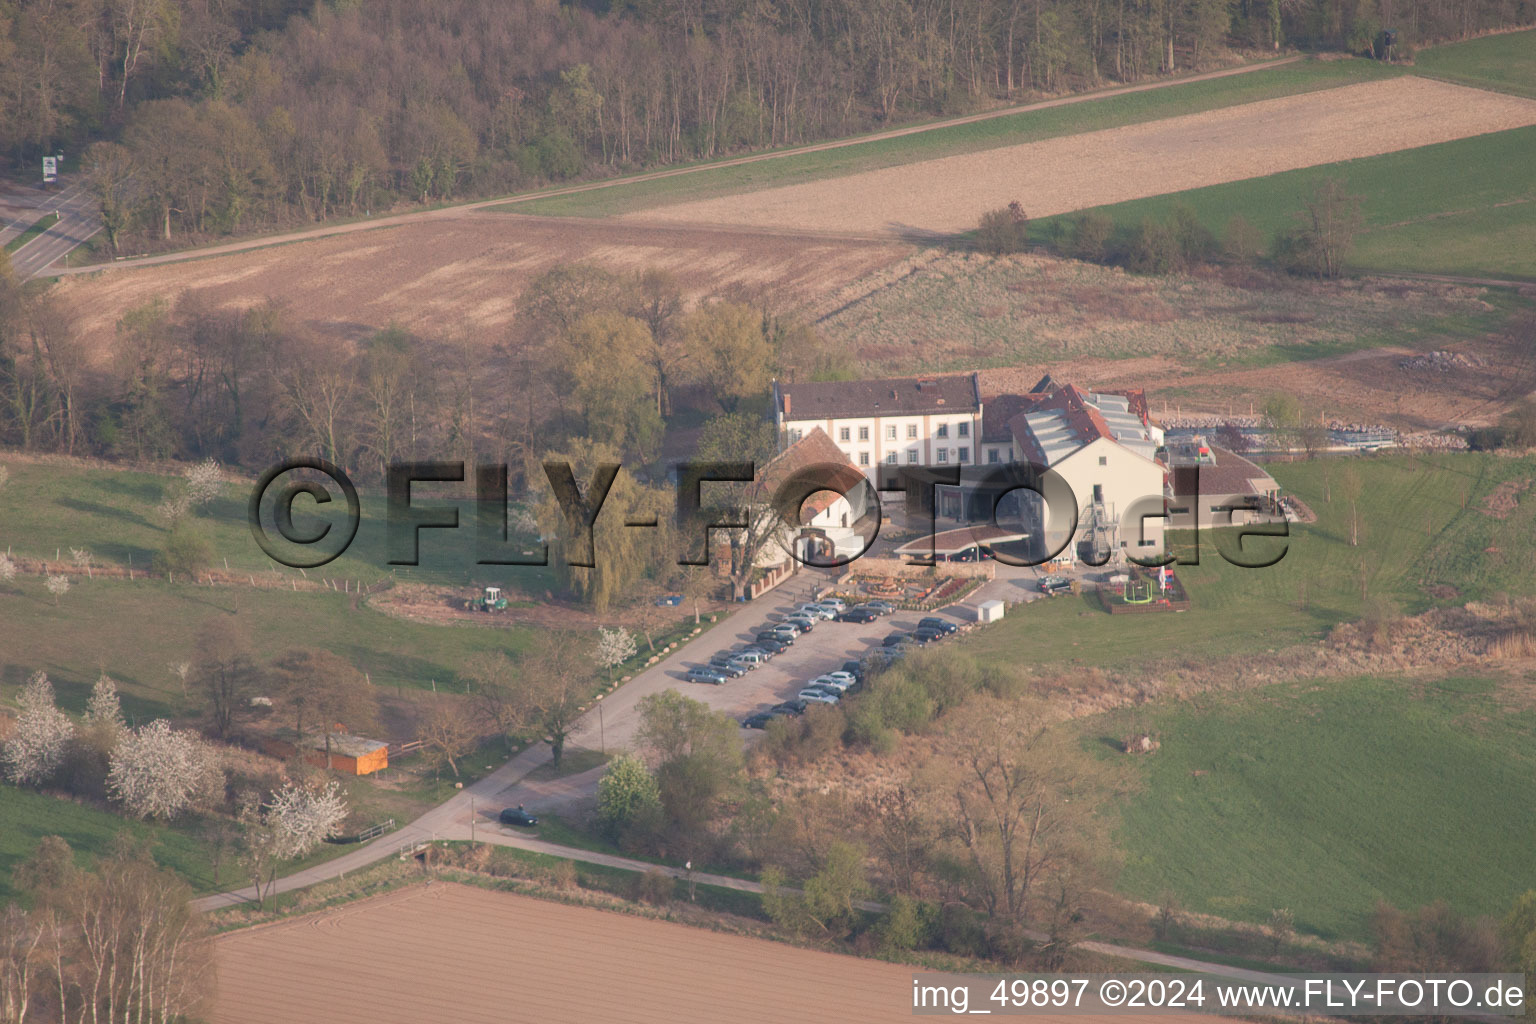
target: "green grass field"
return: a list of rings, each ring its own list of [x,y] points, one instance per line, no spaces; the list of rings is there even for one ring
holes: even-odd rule
[[[1536,29],[1506,33],[1431,48],[1415,54],[1414,73],[1443,79],[1461,84],[1536,98]]]
[[[6,244],[3,250],[7,253],[13,253],[58,222],[59,216],[55,213],[48,213]]]
[[[1177,204],[1187,204],[1219,237],[1232,217],[1240,215],[1256,227],[1266,240],[1296,223],[1296,216],[1318,183],[1329,177],[1342,179],[1351,193],[1363,197],[1364,224],[1347,263],[1356,271],[1406,271],[1492,277],[1536,278],[1536,135],[1533,126],[1368,158],[1320,166],[1101,207],[1120,227],[1129,229],[1147,218],[1165,219]],[[1066,217],[1041,219],[1030,226],[1033,236],[1047,241]]]
[[[1363,560],[1369,598],[1384,600],[1405,613],[1497,595],[1536,594],[1536,575],[1529,571],[1532,529],[1536,524],[1536,500],[1527,497],[1510,517],[1498,520],[1481,511],[1480,500],[1502,482],[1536,478],[1536,459],[1467,454],[1399,455],[1275,464],[1267,466],[1285,491],[1302,497],[1320,516],[1316,524],[1293,526],[1285,557],[1271,568],[1245,569],[1224,562],[1211,535],[1203,535],[1200,566],[1174,567],[1191,592],[1193,608],[1178,615],[1108,616],[1093,597],[1063,597],[1035,603],[966,642],[979,656],[1046,665],[1084,663],[1111,668],[1163,659],[1188,660],[1262,652],[1319,640],[1337,623],[1358,619],[1362,615],[1361,570]],[[1358,471],[1362,484],[1360,546],[1349,546],[1349,509],[1342,500],[1324,501],[1324,473],[1328,474],[1337,500],[1340,475],[1347,464]],[[1453,585],[1456,596],[1438,601],[1427,587]]]
[[[1490,679],[1456,678],[1427,683],[1368,678],[1292,684],[1103,716],[1083,723],[1085,744],[1104,753],[1137,789],[1124,806],[1116,839],[1125,859],[1119,886],[1127,895],[1153,902],[1170,890],[1186,909],[1262,923],[1276,907],[1292,909],[1298,929],[1329,938],[1368,939],[1370,914],[1379,899],[1412,908],[1442,897],[1465,913],[1502,915],[1516,895],[1531,887],[1531,847],[1536,838],[1536,752],[1530,744],[1536,710],[1528,698],[1511,706]],[[1130,759],[1107,749],[1133,723],[1160,734],[1162,748],[1149,757]]]
[[[913,162],[1026,143],[1042,139],[1132,124],[1399,75],[1401,70],[1367,60],[1307,61],[1264,70],[1047,108],[808,153],[799,153],[757,162],[542,199],[536,198],[496,208],[505,212],[547,215],[611,216],[650,207],[830,178]]]

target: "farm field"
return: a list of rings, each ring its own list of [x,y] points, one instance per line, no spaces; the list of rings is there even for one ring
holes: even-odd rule
[[[211,1019],[217,1024],[263,1024],[275,1020],[323,1019],[340,1024],[371,1024],[382,1019],[453,1020],[467,1024],[575,1020],[615,1022],[779,1022],[792,1020],[897,1021],[911,1018],[912,967],[798,948],[784,944],[440,882],[364,901],[336,910],[220,937],[214,946],[219,996]],[[1164,1018],[1171,1024],[1188,1024],[1189,1018]],[[1050,1024],[1070,1018],[1045,1016]]]
[[[1529,740],[1536,723],[1536,682],[1529,678],[1361,678],[1285,684],[1192,702],[1162,702],[1081,722],[1085,746],[1098,749],[1130,732],[1150,731],[1162,741],[1155,755],[1129,761],[1119,754],[1116,769],[1136,790],[1123,806],[1116,840],[1125,857],[1119,887],[1126,895],[1153,903],[1170,890],[1188,910],[1263,924],[1275,907],[1292,909],[1298,929],[1328,938],[1368,940],[1370,916],[1378,900],[1415,908],[1433,894],[1466,914],[1499,916],[1529,883],[1530,849],[1536,834],[1536,759]]]
[[[503,212],[592,217],[608,217],[662,205],[738,194],[773,187],[837,177],[943,157],[979,152],[1033,141],[1137,123],[1392,77],[1402,70],[1374,61],[1352,59],[1322,60],[1307,59],[1256,69],[1233,69],[1185,82],[1159,83],[1109,90],[1107,95],[1077,95],[1035,103],[1018,112],[976,115],[960,123],[937,126],[916,125],[875,136],[800,148],[719,167],[700,166],[682,174],[557,195],[516,197],[497,208]]]
[[[1130,228],[1145,218],[1164,219],[1178,204],[1187,206],[1219,236],[1231,218],[1240,214],[1267,239],[1292,226],[1305,198],[1326,178],[1340,178],[1350,193],[1361,197],[1364,222],[1348,262],[1357,271],[1403,271],[1536,279],[1536,171],[1532,171],[1531,154],[1536,151],[1536,127],[1525,127],[1401,152],[1323,165],[1100,207],[1120,228]],[[1052,236],[1061,217],[1031,224],[1031,234],[1043,240]]]
[[[482,353],[502,342],[525,283],[558,264],[586,260],[618,273],[656,267],[674,271],[689,298],[733,288],[749,295],[771,295],[780,307],[791,306],[908,255],[911,247],[896,242],[784,237],[762,232],[704,232],[673,228],[640,228],[567,219],[511,218],[484,212],[459,215],[168,264],[107,270],[64,278],[59,286],[62,301],[74,312],[78,326],[103,356],[112,341],[116,322],[126,311],[155,297],[174,299],[186,290],[196,292],[215,307],[244,308],[278,297],[300,323],[321,335],[352,342],[393,323],[432,338],[465,338]]]
[[[1414,58],[1414,72],[1464,84],[1536,98],[1536,28],[1522,31],[1502,33],[1462,42],[1438,46],[1417,53]]]
[[[1174,567],[1192,594],[1193,608],[1179,615],[1108,616],[1091,597],[1065,597],[1036,603],[965,642],[978,656],[1064,668],[1087,663],[1106,668],[1153,664],[1165,668],[1213,658],[1272,653],[1294,645],[1315,644],[1337,624],[1358,619],[1376,604],[1409,614],[1444,605],[1536,594],[1536,583],[1524,564],[1536,506],[1527,496],[1506,513],[1492,514],[1484,504],[1498,489],[1524,496],[1536,474],[1536,460],[1469,454],[1391,454],[1351,461],[1324,460],[1266,465],[1286,493],[1297,495],[1319,515],[1317,524],[1293,524],[1285,557],[1267,569],[1244,569],[1224,562],[1217,547],[1230,541],[1203,534],[1199,566]],[[1347,464],[1357,472],[1361,485],[1359,546],[1349,545],[1350,508],[1341,498],[1340,474]],[[1324,500],[1325,474],[1334,499]]]
[[[649,222],[744,225],[765,228],[887,232],[897,236],[958,232],[973,228],[980,213],[1018,199],[1032,216],[1043,216],[1348,159],[1364,157],[1536,124],[1536,101],[1408,76],[1392,78],[1203,112],[849,175],[832,180],[769,189],[636,212],[627,216]]]

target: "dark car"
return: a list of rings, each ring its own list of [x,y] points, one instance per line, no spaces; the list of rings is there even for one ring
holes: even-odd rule
[[[764,729],[770,721],[779,716],[770,711],[762,711],[748,716],[741,720],[741,726],[750,729]]]
[[[916,630],[911,634],[911,640],[917,644],[925,645],[942,639],[947,635],[938,630],[924,627]]]
[[[769,710],[780,714],[797,716],[803,714],[807,706],[807,702],[797,698],[784,701]]]
[[[882,642],[884,647],[893,647],[910,639],[908,634],[904,632],[896,632],[887,636]]]
[[[948,620],[936,617],[925,617],[919,621],[919,628],[936,630],[947,635],[957,632],[959,626]]]
[[[1066,577],[1058,575],[1048,575],[1041,578],[1039,585],[1041,592],[1048,596],[1055,596],[1062,593],[1067,593],[1071,591],[1071,581]]]
[[[688,670],[685,678],[691,682],[701,682],[716,685],[724,684],[728,680],[728,676],[720,670],[705,666],[697,666]]]
[[[775,650],[776,644],[776,653],[781,653],[794,643],[794,637],[771,632],[763,632],[756,635],[753,642],[770,650]]]
[[[707,667],[731,678],[736,678],[746,674],[748,670],[746,666],[731,661],[729,655],[712,657]]]
[[[841,671],[847,672],[860,682],[863,682],[865,674],[865,667],[863,662],[858,660],[845,661],[841,667]]]
[[[855,606],[840,613],[837,617],[837,621],[843,622],[864,623],[872,622],[879,617],[877,612],[862,606]]]
[[[538,818],[526,812],[521,804],[517,808],[507,808],[501,811],[498,819],[501,824],[524,827],[537,826]]]

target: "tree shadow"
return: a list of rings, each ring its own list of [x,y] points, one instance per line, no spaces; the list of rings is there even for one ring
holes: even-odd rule
[[[164,532],[164,527],[154,523],[137,513],[123,508],[87,501],[72,497],[56,498],[56,504],[68,509],[104,518],[127,522]]]

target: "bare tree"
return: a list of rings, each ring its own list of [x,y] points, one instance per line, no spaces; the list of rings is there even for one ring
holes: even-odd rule
[[[515,718],[520,728],[536,731],[550,743],[553,763],[558,766],[563,755],[566,738],[580,715],[582,706],[591,689],[591,662],[584,650],[585,645],[575,637],[558,633],[546,633],[526,657],[526,667],[515,693],[513,705]]]
[[[430,757],[435,761],[447,765],[455,777],[459,776],[459,761],[474,750],[478,738],[469,709],[457,701],[440,698],[433,701],[423,717],[420,729],[420,736]]]
[[[205,621],[198,631],[191,664],[186,673],[181,673],[179,664],[172,668],[186,682],[189,676],[193,687],[206,702],[207,713],[215,734],[221,739],[227,737],[238,720],[250,711],[250,699],[258,694],[263,675],[252,654],[247,637],[237,619],[224,615],[217,615]]]

